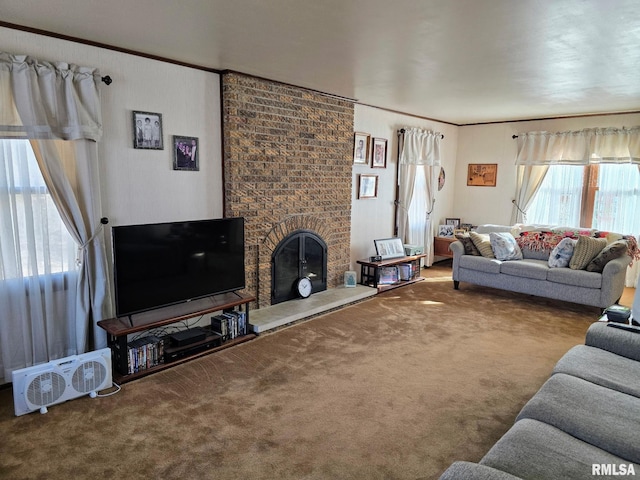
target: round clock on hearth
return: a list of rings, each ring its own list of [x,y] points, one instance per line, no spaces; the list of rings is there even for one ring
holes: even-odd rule
[[[311,295],[312,291],[312,285],[311,280],[307,277],[302,277],[297,280],[295,285],[296,291],[301,298],[307,298]]]

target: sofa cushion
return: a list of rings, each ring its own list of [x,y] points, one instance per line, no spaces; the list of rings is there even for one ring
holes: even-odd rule
[[[546,280],[549,269],[547,262],[544,260],[533,260],[530,259],[526,260],[501,263],[500,273],[510,275],[541,280]]]
[[[456,239],[460,240],[464,248],[464,255],[470,255],[479,256],[481,255],[470,236],[469,233],[457,233],[455,235]]]
[[[528,418],[544,422],[557,428],[572,436],[634,463],[640,463],[640,398],[597,385],[577,377],[561,373],[557,373],[547,380],[537,393],[527,403],[517,417],[517,421]]]
[[[589,328],[586,335],[585,344],[591,346],[640,362],[640,334],[632,333],[616,328],[611,327],[605,322],[595,322]]]
[[[581,378],[590,382],[640,398],[640,362],[593,347],[585,345],[577,345],[567,352],[558,362],[554,368],[553,373],[563,373]]]
[[[520,478],[533,479],[570,479],[580,480],[592,478],[592,464],[623,464],[627,466],[629,462],[602,449],[575,438],[559,429],[537,420],[524,419],[515,423],[482,459],[480,463],[511,474]],[[463,480],[468,477],[458,477]]]
[[[582,270],[607,246],[607,242],[605,238],[596,238],[584,236],[580,236],[577,241],[569,266],[571,269]]]
[[[611,243],[604,247],[596,257],[587,265],[585,269],[592,272],[602,272],[606,264],[610,261],[626,254],[628,247],[626,240],[619,240]]]
[[[563,238],[551,252],[548,262],[549,267],[558,268],[568,267],[574,252],[574,250],[577,240],[569,238]]]
[[[511,233],[505,232],[491,232],[489,235],[491,247],[496,259],[503,261],[514,260],[522,260],[522,253],[515,239]]]
[[[502,263],[500,261],[482,256],[464,255],[460,257],[459,263],[459,267],[488,273],[499,274]]]
[[[574,270],[567,268],[549,268],[547,275],[547,280],[551,282],[569,285],[589,288],[600,289],[602,285],[602,274],[593,272],[588,272],[584,270]]]
[[[479,251],[482,256],[488,258],[496,258],[491,247],[490,239],[489,234],[481,234],[474,232],[470,232],[470,236],[474,244]]]
[[[464,461],[455,461],[439,478],[439,480],[517,480],[521,480],[520,477],[516,477],[505,472],[495,469],[491,467],[475,463]]]

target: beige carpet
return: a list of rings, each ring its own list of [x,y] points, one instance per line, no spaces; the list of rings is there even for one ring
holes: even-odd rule
[[[436,479],[453,460],[477,461],[510,426],[519,410],[548,377],[554,364],[571,346],[583,342],[586,328],[599,317],[596,309],[462,284],[460,292],[452,289],[450,268],[431,268],[429,280],[381,294],[371,299],[263,336],[257,339],[124,385],[120,394],[105,398],[82,398],[52,407],[46,415],[36,413],[14,418],[11,389],[0,390],[0,478],[23,479],[143,478],[167,479]]]

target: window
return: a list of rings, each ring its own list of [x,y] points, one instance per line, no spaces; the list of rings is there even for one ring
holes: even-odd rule
[[[76,270],[77,247],[64,224],[46,187],[29,140],[0,140],[0,280],[15,278],[48,275]]]
[[[640,234],[640,166],[633,164],[603,164],[585,166],[563,165],[554,165],[550,166],[545,177],[526,214],[528,223],[583,227],[634,235]]]

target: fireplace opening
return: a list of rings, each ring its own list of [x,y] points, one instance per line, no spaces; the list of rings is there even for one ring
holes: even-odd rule
[[[312,293],[323,291],[327,289],[327,246],[321,237],[310,231],[300,230],[291,233],[280,242],[273,252],[271,260],[271,305],[298,298],[295,288],[297,280],[302,277],[309,277],[312,284]]]

